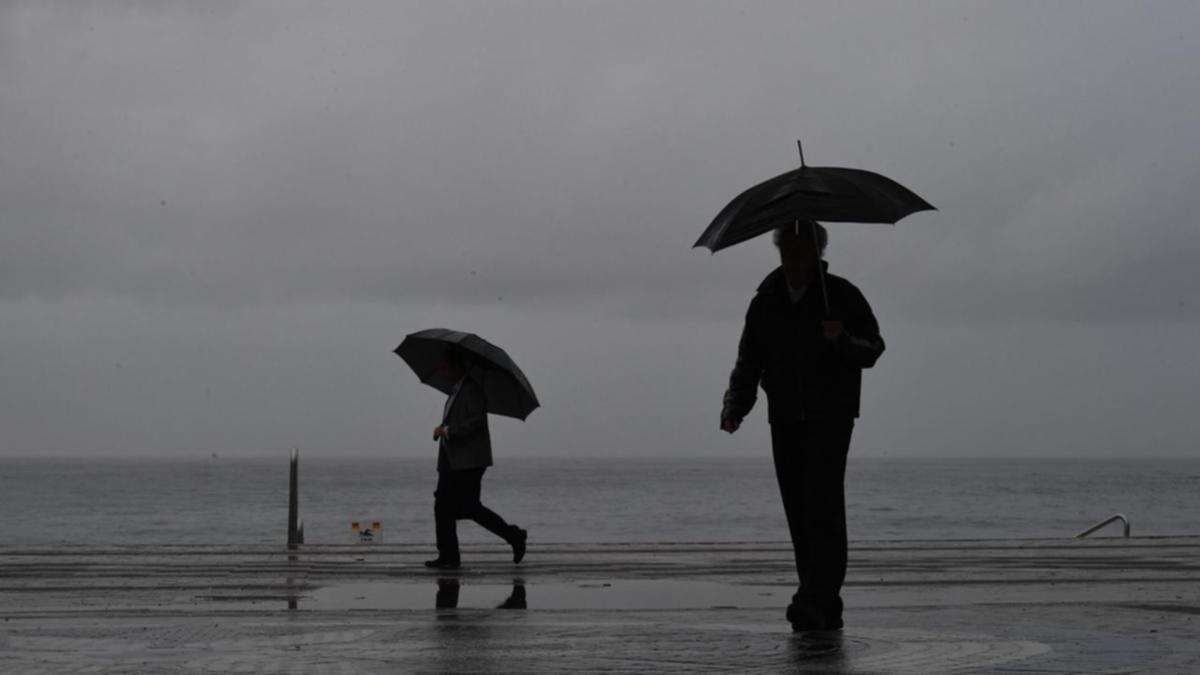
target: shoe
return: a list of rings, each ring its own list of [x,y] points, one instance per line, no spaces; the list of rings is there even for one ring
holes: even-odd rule
[[[793,631],[799,632],[806,631],[813,631],[830,630],[823,612],[811,602],[797,599],[787,606],[786,613],[786,618],[791,623]]]
[[[835,595],[818,603],[824,615],[825,626],[825,630],[841,630],[843,627],[843,603],[839,595]]]
[[[525,556],[526,550],[526,546],[528,535],[527,531],[518,527],[514,526],[515,530],[515,534],[511,542],[510,541],[513,551],[513,560],[514,564],[519,564]]]
[[[460,559],[453,559],[440,556],[432,560],[425,561],[423,566],[433,569],[459,569],[461,565]]]

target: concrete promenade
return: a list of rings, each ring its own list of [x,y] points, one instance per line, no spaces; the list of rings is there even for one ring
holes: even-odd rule
[[[840,633],[793,635],[782,614],[795,581],[787,544],[548,545],[533,541],[526,562],[515,568],[500,547],[466,547],[464,570],[446,575],[427,571],[419,563],[432,552],[428,546],[304,546],[291,557],[284,546],[0,547],[0,673],[275,673],[660,671],[973,672],[1054,673],[1200,672],[1200,537],[1124,539],[889,542],[855,542],[846,589],[846,628]]]

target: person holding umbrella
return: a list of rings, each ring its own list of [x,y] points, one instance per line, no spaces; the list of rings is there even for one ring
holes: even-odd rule
[[[456,521],[469,518],[512,546],[513,563],[518,565],[525,556],[528,532],[510,523],[481,503],[481,482],[486,469],[494,463],[486,414],[493,412],[523,419],[539,404],[526,378],[503,350],[472,334],[442,329],[431,329],[409,335],[395,351],[413,368],[422,381],[448,394],[440,424],[433,430],[432,439],[438,443],[437,481],[434,509],[438,557],[425,562],[426,568],[457,569],[461,564]]]
[[[794,549],[799,586],[786,613],[795,630],[834,630],[842,628],[841,586],[845,577],[847,558],[844,475],[854,419],[858,416],[862,369],[872,367],[885,348],[870,306],[853,283],[824,271],[825,228],[813,223],[778,228],[774,234],[782,265],[764,279],[750,305],[721,415],[721,429],[733,434],[754,404],[760,383],[767,394],[775,469]],[[825,311],[824,296],[828,296],[829,314]]]
[[[794,630],[839,630],[843,624],[840,590],[846,574],[847,556],[844,475],[853,426],[859,412],[862,370],[873,366],[885,349],[879,326],[863,294],[848,280],[828,273],[823,257],[827,242],[827,230],[816,221],[879,223],[893,224],[912,213],[935,209],[928,202],[890,178],[863,169],[806,166],[801,148],[800,167],[746,189],[723,208],[694,245],[715,252],[772,231],[782,264],[764,279],[750,303],[721,412],[720,428],[734,434],[755,403],[760,385],[767,395],[774,464],[793,546],[799,587],[785,613]]]

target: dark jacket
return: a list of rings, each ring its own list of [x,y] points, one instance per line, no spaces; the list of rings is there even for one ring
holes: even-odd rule
[[[739,346],[737,359],[724,400],[722,419],[740,420],[753,408],[760,383],[767,396],[771,424],[836,417],[857,417],[859,413],[862,369],[873,366],[885,348],[877,323],[869,305],[859,290],[845,278],[825,273],[831,319],[840,320],[844,326],[844,333],[834,341],[823,338],[821,322],[826,316],[819,281],[810,284],[802,299],[793,306],[782,268],[778,268],[764,279],[750,304]]]
[[[442,443],[439,453],[439,470],[449,469],[458,470],[484,468],[492,465],[492,451],[487,420],[486,399],[482,386],[468,375],[444,417],[443,424],[447,427],[448,437]]]

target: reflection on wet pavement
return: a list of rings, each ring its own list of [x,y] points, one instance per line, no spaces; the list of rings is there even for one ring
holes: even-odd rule
[[[715,609],[784,607],[792,589],[787,587],[749,586],[706,581],[682,580],[627,579],[608,582],[588,581],[565,582],[560,581],[532,584],[537,591],[537,609]],[[429,608],[428,585],[410,582],[372,582],[336,584],[315,589],[301,598],[301,608],[313,610],[408,610]],[[475,581],[459,577],[439,577],[436,582],[435,608],[526,608],[526,581],[516,579],[509,585]]]
[[[814,631],[795,634],[790,645],[791,656],[794,663],[821,660],[823,664],[831,669],[840,669],[845,659],[843,649],[843,636],[842,631]]]
[[[435,608],[440,609],[458,608],[461,585],[459,578],[438,578],[437,583],[437,589],[435,597]],[[510,595],[495,608],[499,609],[527,609],[527,603],[525,589],[522,580],[514,579],[512,583],[512,589]]]
[[[446,608],[457,608],[459,599],[460,585],[458,579],[438,579],[437,584],[437,591],[435,597],[435,608],[441,609]]]
[[[430,573],[419,564],[426,552],[417,546],[378,547],[365,554],[336,547],[307,547],[299,552],[268,547],[0,548],[0,672],[499,672],[630,671],[981,672],[1200,672],[1195,632],[1198,537],[1067,542],[1052,541],[876,543],[856,549],[847,586],[847,629],[841,633],[792,633],[783,615],[794,573],[790,546],[782,544],[677,544],[653,546],[547,546],[533,563],[515,569],[501,547],[476,552],[471,570]]]

